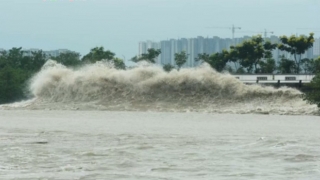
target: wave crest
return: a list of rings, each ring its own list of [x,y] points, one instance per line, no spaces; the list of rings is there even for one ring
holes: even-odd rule
[[[50,60],[43,67],[41,71],[32,78],[30,85],[30,90],[37,100],[28,108],[34,108],[49,107],[53,109],[61,109],[68,108],[118,110],[187,111],[214,112],[245,113],[300,114],[311,114],[316,112],[316,106],[306,104],[301,98],[301,92],[295,89],[285,87],[277,89],[270,87],[263,87],[259,85],[246,85],[228,73],[218,73],[206,64],[196,68],[182,69],[180,71],[174,70],[168,73],[163,71],[161,67],[143,64],[135,68],[127,70],[119,70],[112,67],[112,65],[102,62],[85,66],[78,69],[74,69],[68,68],[54,61]]]

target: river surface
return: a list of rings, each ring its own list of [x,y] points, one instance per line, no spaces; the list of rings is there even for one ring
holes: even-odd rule
[[[0,179],[24,179],[54,179],[65,180],[106,179],[159,180],[166,179],[170,180],[205,179],[241,179],[245,180],[250,179],[268,180],[273,179],[320,179],[320,119],[316,116],[296,116],[264,115],[248,114],[244,115],[234,114],[178,113],[150,112],[119,112],[97,111],[59,111],[37,110],[0,110]]]

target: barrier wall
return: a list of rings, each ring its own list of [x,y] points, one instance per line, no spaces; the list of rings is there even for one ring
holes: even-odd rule
[[[280,74],[282,75],[274,74],[258,74],[254,75],[232,75],[236,78],[245,83],[281,83],[285,84],[292,83],[310,83],[310,82],[313,78],[316,75],[304,75],[286,74]]]

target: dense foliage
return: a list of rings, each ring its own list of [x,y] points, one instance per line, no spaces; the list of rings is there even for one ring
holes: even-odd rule
[[[133,62],[146,61],[152,63],[156,63],[155,59],[161,54],[161,50],[159,49],[149,48],[151,49],[146,50],[149,52],[141,54],[140,57],[138,57],[136,56],[131,59]]]
[[[181,51],[180,53],[175,53],[174,57],[176,65],[177,65],[178,70],[180,70],[181,67],[186,63],[188,56],[185,51]]]
[[[74,67],[82,65],[84,63],[93,63],[97,61],[106,60],[112,62],[116,68],[121,69],[125,69],[125,65],[122,59],[114,57],[115,54],[109,50],[105,51],[102,47],[98,47],[91,49],[91,51],[81,59],[81,55],[78,53],[69,51],[67,52],[61,53],[57,56],[54,57],[46,55],[42,50],[27,53],[20,48],[13,48],[7,51],[1,51],[0,54],[0,104],[4,103],[8,103],[27,98],[28,94],[27,87],[28,81],[35,73],[39,71],[44,64],[48,59],[52,59],[66,66],[70,67]]]
[[[317,105],[320,109],[320,57],[317,58],[317,59],[312,62],[312,69],[315,74],[316,72],[316,75],[312,80],[310,84],[308,84],[308,87],[311,89],[305,93],[304,96],[304,100],[305,100],[311,104],[317,104]]]
[[[11,102],[22,99],[26,97],[25,89],[27,81],[30,77],[42,67],[46,60],[46,55],[41,51],[32,52],[30,56],[24,56],[21,46],[20,48],[13,48],[8,51],[4,51],[0,52],[0,103],[6,103]]]
[[[201,54],[198,54],[198,57],[194,59],[197,61],[202,61],[207,63],[213,68],[220,72],[221,71],[225,68],[228,61],[231,56],[229,52],[225,50],[224,50],[220,53],[215,53],[211,55],[205,53]]]
[[[285,36],[281,36],[280,38],[281,44],[278,45],[278,48],[291,54],[294,56],[295,68],[295,73],[299,74],[301,69],[301,57],[307,50],[313,46],[314,40],[313,33],[310,33],[309,37],[303,36],[302,35],[298,37],[293,35],[289,37]]]

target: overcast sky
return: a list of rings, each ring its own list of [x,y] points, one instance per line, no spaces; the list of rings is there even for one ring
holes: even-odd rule
[[[0,0],[0,48],[8,49],[12,47],[39,48],[46,50],[52,50],[60,48],[65,48],[79,52],[83,55],[88,53],[90,49],[96,46],[102,46],[116,53],[117,57],[129,59],[138,53],[138,42],[147,40],[158,41],[173,38],[190,38],[200,36],[210,36],[231,37],[231,30],[205,27],[229,27],[233,24],[242,28],[241,31],[259,32],[265,30],[274,31],[276,35],[286,35],[306,33],[314,30],[318,38],[320,33],[320,0]],[[252,33],[237,32],[234,36],[253,35]]]

